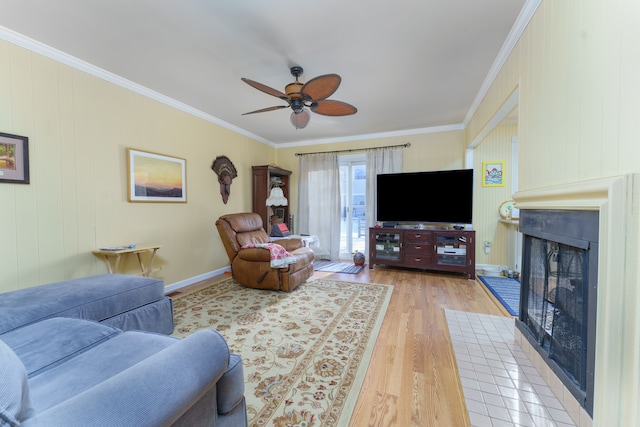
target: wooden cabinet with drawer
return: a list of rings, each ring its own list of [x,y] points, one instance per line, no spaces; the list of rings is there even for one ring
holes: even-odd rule
[[[475,279],[475,231],[469,230],[452,230],[440,229],[436,230],[389,228],[369,228],[369,267],[373,268],[376,264],[420,269],[456,272],[468,274],[471,279]]]
[[[410,230],[404,230],[403,249],[403,262],[405,266],[426,269],[431,269],[433,266],[433,236],[432,232],[422,230],[418,231]]]

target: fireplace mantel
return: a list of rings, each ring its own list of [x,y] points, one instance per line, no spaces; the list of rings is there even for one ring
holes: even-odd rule
[[[640,399],[640,390],[637,385],[640,374],[639,356],[636,352],[640,349],[640,319],[637,314],[640,303],[640,292],[638,284],[638,266],[640,262],[640,221],[638,213],[638,197],[635,193],[638,188],[638,173],[521,191],[515,194],[513,198],[519,210],[532,209],[594,210],[599,211],[598,301],[596,327],[596,351],[593,425],[628,425],[628,421],[639,419],[637,404]]]
[[[628,175],[596,180],[585,181],[554,186],[520,191],[513,195],[518,209],[550,209],[601,210],[602,206],[619,198],[623,199],[623,195],[618,193],[628,186],[627,181],[632,180],[633,175]]]

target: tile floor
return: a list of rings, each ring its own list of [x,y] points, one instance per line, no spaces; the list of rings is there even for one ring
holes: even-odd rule
[[[446,309],[445,313],[453,346],[471,424],[475,427],[519,426],[567,427],[576,425],[538,371],[533,365],[514,338],[514,318],[464,312]]]

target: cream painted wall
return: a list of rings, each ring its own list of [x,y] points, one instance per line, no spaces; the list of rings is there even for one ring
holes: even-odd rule
[[[277,149],[277,162],[280,167],[293,171],[291,198],[292,213],[297,214],[298,188],[297,184],[298,158],[295,154],[338,150],[361,149],[394,145],[401,145],[410,142],[411,146],[403,149],[403,168],[405,172],[411,172],[435,170],[458,169],[464,168],[465,138],[465,132],[461,130],[455,130],[446,132],[426,133],[408,136],[371,139],[356,141]]]
[[[214,225],[216,218],[225,213],[251,210],[251,165],[271,163],[276,158],[273,148],[104,81],[6,42],[0,42],[0,132],[29,136],[31,185],[0,184],[1,227],[0,232],[0,291],[6,291],[54,281],[106,272],[106,266],[91,253],[96,247],[138,243],[156,243],[165,245],[158,252],[154,265],[162,269],[153,275],[170,284],[225,267],[228,261]],[[126,147],[185,158],[187,166],[187,203],[128,203],[127,198]],[[209,167],[217,155],[227,155],[238,169],[238,176],[233,182],[228,205],[222,202],[215,174]],[[132,257],[120,271],[133,273],[138,270]]]
[[[499,206],[505,201],[512,199],[511,176],[514,171],[511,161],[512,137],[518,135],[518,124],[498,125],[475,149],[473,154],[474,162],[473,168],[476,172],[474,183],[474,220],[473,226],[476,233],[476,264],[486,264],[504,266],[514,269],[515,265],[509,265],[509,251],[514,249],[509,247],[510,227],[504,223],[498,222],[501,218],[498,211]],[[504,180],[505,186],[482,187],[483,165],[486,161],[505,161]],[[492,243],[490,255],[484,252],[484,244],[487,240]]]
[[[153,265],[162,269],[153,275],[170,284],[223,268],[229,264],[214,227],[215,218],[225,213],[251,210],[251,166],[257,164],[276,164],[294,172],[291,193],[292,212],[297,212],[297,152],[349,149],[412,143],[404,152],[404,170],[409,171],[463,168],[465,134],[462,130],[283,149],[278,150],[203,120],[6,42],[0,42],[0,57],[9,59],[0,63],[0,131],[28,136],[30,140],[31,185],[0,184],[0,199],[4,208],[1,251],[0,292],[61,280],[106,272],[103,262],[91,253],[97,247],[136,243],[158,243],[164,245],[158,252]],[[127,201],[126,147],[184,158],[187,164],[187,203],[131,203]],[[215,175],[209,167],[217,155],[228,155],[240,174],[233,182],[228,205],[222,204]],[[132,256],[121,263],[120,272],[134,273],[139,270]]]
[[[596,0],[577,2],[543,0],[508,60],[467,126],[467,141],[471,142],[514,90],[519,87],[519,188],[525,190],[639,172],[640,146],[637,139],[640,132],[640,42],[640,3],[633,0]],[[623,426],[640,425],[640,282],[637,271],[640,249],[640,224],[634,219],[626,233],[627,239],[609,254],[601,254],[600,265],[613,265],[622,256],[626,261],[626,283],[598,283],[598,342],[596,350],[596,386],[594,426]]]
[[[428,133],[403,137],[384,138],[350,142],[278,149],[277,153],[278,165],[293,171],[292,193],[290,199],[293,214],[297,213],[297,180],[298,158],[294,153],[303,153],[396,145],[411,142],[411,147],[403,149],[403,169],[407,172],[431,170],[460,169],[465,167],[464,162],[465,146],[464,139],[465,131],[448,131],[446,132]],[[509,237],[507,227],[499,222],[498,207],[503,201],[511,199],[511,180],[507,178],[506,187],[482,188],[480,179],[476,179],[474,189],[474,229],[476,233],[476,264],[508,265]],[[481,175],[482,162],[489,160],[507,160],[507,174],[510,174],[511,144],[511,136],[517,136],[517,124],[499,126],[474,151],[474,169]],[[484,253],[484,241],[491,241],[493,245],[490,255]]]

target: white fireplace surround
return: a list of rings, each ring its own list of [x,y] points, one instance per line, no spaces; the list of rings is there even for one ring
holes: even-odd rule
[[[542,188],[519,191],[514,196],[517,209],[599,210],[599,239],[598,284],[595,356],[593,425],[634,425],[640,418],[640,383],[640,293],[638,279],[640,217],[638,213],[638,173]],[[564,405],[579,426],[586,425],[592,420],[585,420],[585,412],[568,398]],[[534,359],[534,349],[529,356]]]

